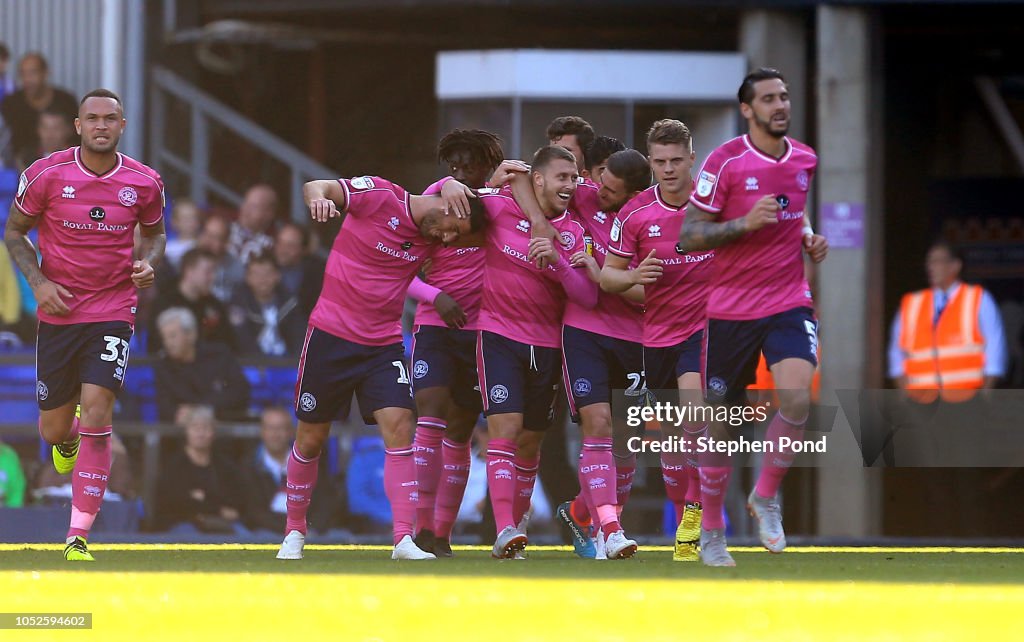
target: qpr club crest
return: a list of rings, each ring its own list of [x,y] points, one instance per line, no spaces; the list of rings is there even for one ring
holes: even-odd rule
[[[423,360],[417,360],[413,367],[413,376],[417,379],[421,379],[427,375],[429,371],[429,365]]]
[[[722,378],[718,377],[712,377],[708,383],[708,388],[718,396],[724,396],[728,390],[728,386]]]
[[[588,396],[592,389],[592,384],[587,378],[578,378],[574,383],[573,390],[576,396],[583,397]]]
[[[309,412],[315,409],[317,405],[317,401],[314,395],[308,392],[304,392],[300,397],[299,403],[300,407],[303,411]]]
[[[809,176],[807,170],[802,170],[797,173],[796,180],[797,184],[800,190],[807,191],[809,186]]]
[[[37,397],[39,401],[45,401],[48,397],[48,388],[46,384],[40,380],[37,383]]]
[[[124,186],[119,190],[118,195],[119,202],[123,205],[127,207],[135,205],[138,199],[137,191],[131,186]]]
[[[489,395],[492,402],[497,403],[504,403],[508,398],[508,389],[502,385],[496,385],[491,388]]]
[[[575,237],[570,231],[564,231],[559,234],[560,242],[564,249],[569,250],[574,246],[575,242]]]

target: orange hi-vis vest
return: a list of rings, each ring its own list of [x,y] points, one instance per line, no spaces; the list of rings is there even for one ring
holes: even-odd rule
[[[904,355],[904,373],[910,398],[927,404],[941,395],[942,401],[959,402],[971,399],[984,384],[984,341],[979,324],[979,313],[983,291],[980,286],[961,284],[956,293],[948,303],[936,322],[934,318],[933,290],[927,289],[905,295],[901,304],[901,326],[900,347]]]

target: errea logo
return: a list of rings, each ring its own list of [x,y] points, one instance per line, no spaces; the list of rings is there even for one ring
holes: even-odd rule
[[[758,180],[756,177],[751,176],[746,179],[745,183],[745,187],[746,191],[755,191],[759,189]]]
[[[73,186],[67,185],[63,187],[62,194],[62,198],[71,199],[75,199],[75,190]]]
[[[392,216],[388,222],[388,227],[394,231],[396,230],[400,223],[400,220],[396,217]]]
[[[521,220],[516,224],[516,229],[524,233],[528,233],[530,229],[530,225],[529,221],[525,220]]]
[[[607,220],[607,214],[602,211],[598,211],[593,217],[598,223],[604,224]]]
[[[659,225],[651,225],[648,229],[648,234],[649,238],[661,237],[661,229]]]

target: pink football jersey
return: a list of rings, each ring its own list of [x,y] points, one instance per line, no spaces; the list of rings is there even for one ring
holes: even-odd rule
[[[66,288],[74,297],[63,301],[71,309],[68,316],[53,316],[38,309],[38,318],[46,323],[59,324],[112,321],[125,321],[134,325],[137,302],[136,288],[131,279],[134,247],[134,232],[137,224],[152,226],[160,222],[163,215],[164,196],[161,178],[153,169],[118,152],[116,165],[100,177],[82,165],[78,146],[50,155],[33,163],[21,176],[15,204],[22,213],[37,220],[41,269],[46,278]]]
[[[404,189],[382,178],[365,176],[351,179],[338,179],[346,195],[343,225],[331,248],[326,267],[322,291],[310,318],[311,326],[361,345],[386,345],[402,341],[401,317],[408,286],[422,266],[424,259],[432,254],[437,246],[421,236],[410,212],[409,195]]]
[[[567,301],[564,318],[565,325],[598,334],[637,343],[642,342],[642,307],[627,300],[619,295],[600,291],[597,306],[590,311],[571,301]],[[606,255],[611,242],[612,225],[616,213],[602,212],[597,195],[599,188],[590,181],[579,184],[569,208],[584,227],[593,245],[593,255],[599,266],[603,267]]]
[[[483,254],[480,247],[441,247],[436,250],[431,259],[431,266],[427,279],[430,285],[436,287],[453,298],[467,315],[467,322],[463,329],[476,331],[482,292],[484,267],[483,262]],[[446,327],[446,324],[431,304],[419,301],[414,324]],[[437,194],[447,178],[432,184],[423,194]]]
[[[711,153],[698,174],[696,188],[689,201],[696,207],[715,215],[722,222],[744,217],[763,196],[772,195],[781,205],[777,224],[765,226],[717,249],[708,304],[709,318],[735,320],[760,319],[792,308],[814,305],[804,274],[802,231],[809,188],[818,163],[813,148],[787,137],[787,152],[780,158],[773,158],[756,149],[748,136],[744,135],[726,142]]]
[[[686,208],[672,206],[661,198],[659,185],[655,185],[634,197],[621,209],[614,223],[610,252],[638,263],[655,250],[655,256],[663,261],[663,275],[653,284],[645,286],[645,312],[643,318],[643,345],[650,347],[667,347],[679,344],[704,327],[709,278],[714,261],[714,251],[701,251],[681,255],[674,251],[680,229],[685,218]]]
[[[559,348],[561,344],[561,330],[564,307],[567,296],[556,268],[552,265],[541,271],[528,258],[528,247],[531,235],[529,222],[508,190],[500,190],[481,190],[481,199],[489,219],[485,234],[485,269],[483,291],[478,328],[495,333],[518,342],[542,347]],[[559,234],[560,245],[559,250],[565,260],[573,254],[585,248],[584,228],[566,211],[550,221]]]

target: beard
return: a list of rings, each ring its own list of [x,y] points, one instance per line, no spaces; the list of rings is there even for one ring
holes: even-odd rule
[[[780,139],[788,133],[790,123],[788,119],[781,127],[781,129],[774,125],[770,118],[767,120],[763,120],[758,116],[755,115],[755,122],[758,127],[767,134],[777,139]]]

